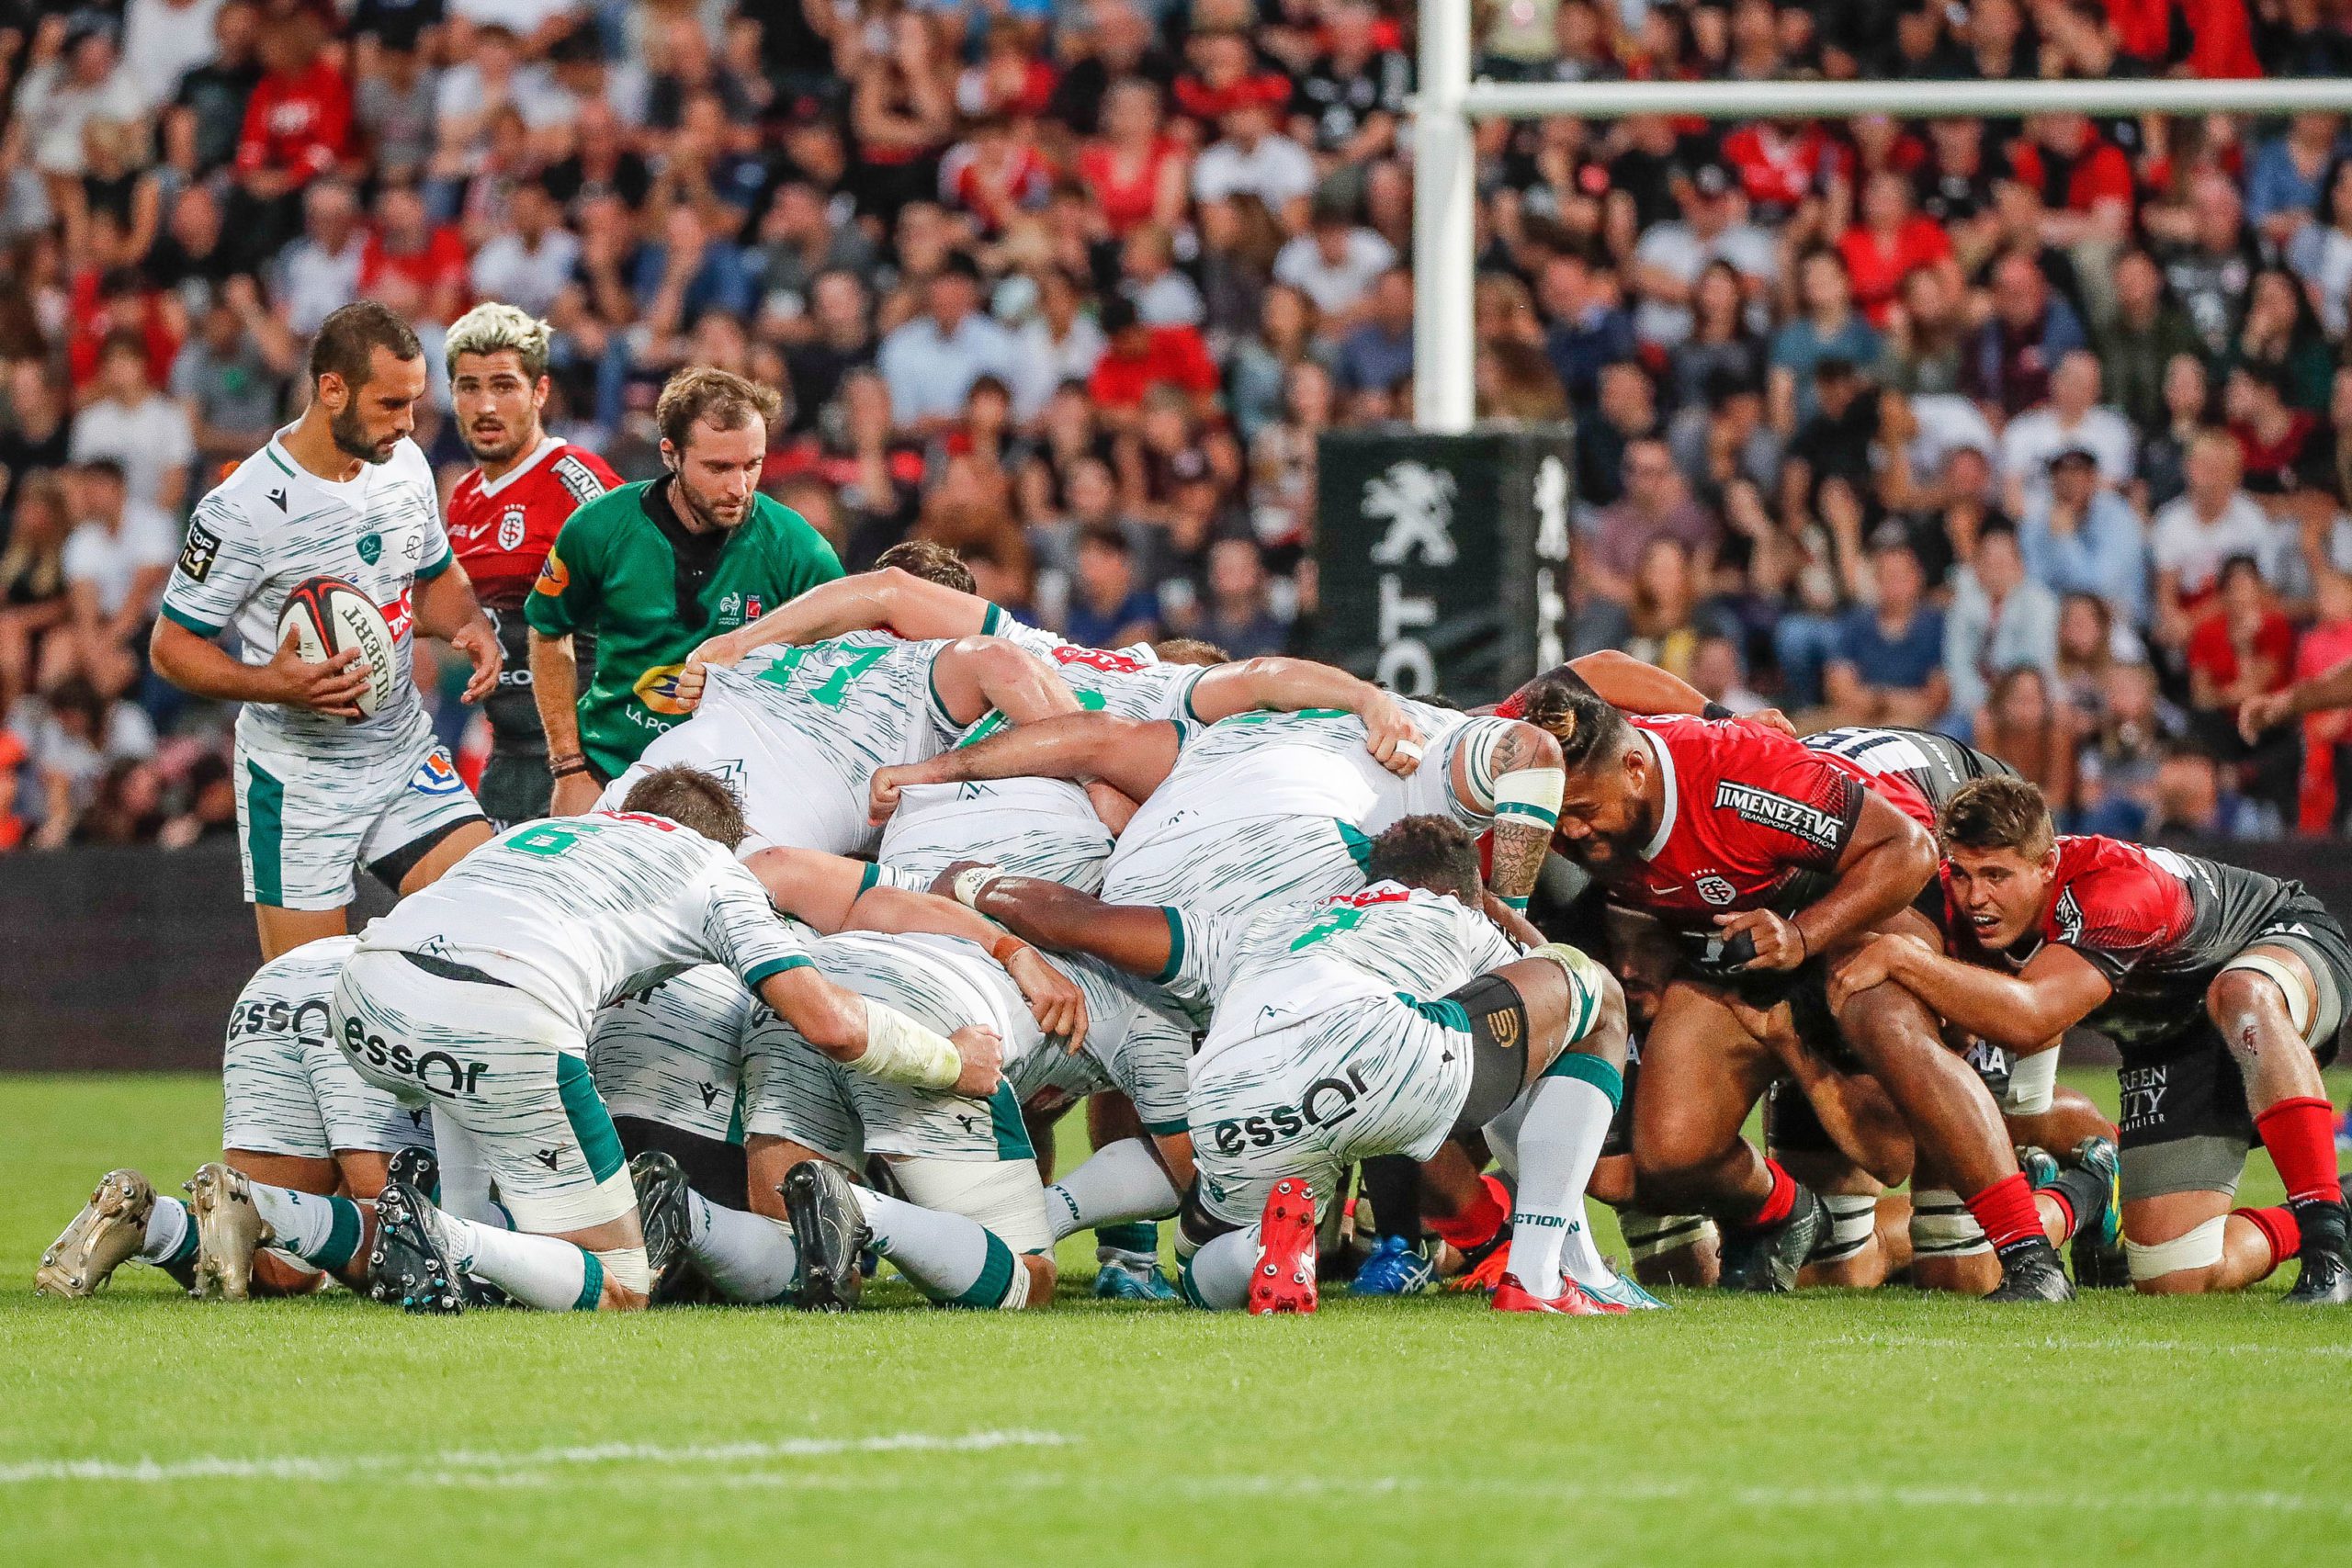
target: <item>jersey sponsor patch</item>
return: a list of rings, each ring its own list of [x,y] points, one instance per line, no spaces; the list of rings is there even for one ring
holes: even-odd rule
[[[1713,804],[1717,809],[1728,809],[1752,824],[1778,829],[1828,851],[1838,847],[1844,825],[1838,817],[1797,800],[1744,784],[1721,779],[1717,784]]]
[[[184,547],[177,563],[177,569],[193,581],[204,582],[218,558],[221,546],[221,539],[198,521],[192,521],[189,525]]]
[[[1052,649],[1053,659],[1064,665],[1079,665],[1102,671],[1119,673],[1137,673],[1146,668],[1143,662],[1129,655],[1116,651],[1065,644]]]
[[[423,795],[440,796],[454,795],[464,791],[465,784],[446,748],[436,748],[421,763],[412,780],[412,788]]]
[[[605,488],[594,472],[575,457],[566,455],[558,457],[551,468],[555,476],[578,504],[582,504],[606,494]]]
[[[634,684],[635,695],[649,710],[664,715],[684,715],[691,710],[677,698],[678,681],[684,668],[683,663],[659,665],[646,671]]]

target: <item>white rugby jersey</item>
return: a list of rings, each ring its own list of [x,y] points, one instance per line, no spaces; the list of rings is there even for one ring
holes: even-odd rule
[[[229,1041],[264,1033],[286,1035],[303,1043],[329,1041],[328,1007],[331,995],[348,958],[358,945],[358,939],[348,935],[316,939],[265,963],[243,987],[230,1012],[226,1032]]]
[[[404,951],[474,966],[524,991],[575,1022],[584,1040],[598,1009],[700,963],[723,963],[750,988],[775,973],[808,964],[813,931],[777,914],[760,883],[723,847],[678,824],[650,815],[599,813],[523,823],[474,851],[432,886],[407,897],[362,933],[360,951]]]
[[[891,1006],[944,1036],[971,1024],[996,1032],[1001,1042],[1005,1069],[1040,1043],[1041,1036],[1015,983],[985,950],[966,939],[933,933],[889,934],[866,931],[847,931],[816,939],[808,950],[821,974],[836,985]]]
[[[277,651],[277,618],[291,590],[308,578],[328,574],[349,581],[378,604],[393,633],[398,664],[391,698],[374,715],[352,722],[292,706],[247,703],[237,722],[240,741],[320,759],[361,759],[413,747],[430,727],[412,677],[413,585],[437,576],[453,563],[430,463],[413,441],[401,440],[388,462],[362,465],[357,478],[344,483],[328,482],[301,467],[283,449],[283,430],[199,502],[162,601],[162,613],[208,640],[232,626],[243,643],[243,662],[266,665]]]
[[[1054,881],[1090,893],[1099,890],[1115,840],[1080,786],[1063,780],[1022,779],[910,786],[901,791],[898,806],[883,829],[877,858],[884,863],[912,876],[918,887],[926,887],[939,873],[958,861],[976,860],[998,865],[1012,874]]]
[[[1201,922],[1187,920],[1181,910],[1170,909],[1172,992],[1213,999],[1216,1020],[1196,1062],[1228,1045],[1295,1024],[1339,1004],[1371,996],[1400,994],[1417,1002],[1441,998],[1474,977],[1522,956],[1521,949],[1484,915],[1445,896],[1383,881],[1359,891],[1311,904],[1294,904]]]
[[[623,996],[597,1014],[588,1045],[590,1069],[609,1101],[619,1099],[609,1085],[626,1085],[640,1098],[656,1101],[671,1099],[684,1106],[697,1103],[721,1121],[731,1113],[745,1038],[753,1016],[764,1010],[729,969],[718,964],[694,967]]]
[[[1127,1094],[1148,1131],[1163,1136],[1183,1132],[1187,1126],[1189,1066],[1194,1030],[1183,1012],[1156,996],[1156,989],[1089,956],[1054,953],[1046,960],[1080,987],[1090,1014],[1087,1037],[1078,1053],[1069,1053],[1049,1043],[1008,1066],[1007,1077],[1023,1104],[1048,1089],[1073,1099],[1109,1088]]]
[[[1053,666],[1078,696],[1082,706],[1136,719],[1200,722],[1189,705],[1193,685],[1215,666],[1163,664],[1148,644],[1135,644],[1114,651],[1073,644],[1050,632],[1025,625],[992,605],[983,626],[987,635],[1001,636]],[[1002,715],[991,713],[974,726],[962,743],[979,738],[1002,723]]]

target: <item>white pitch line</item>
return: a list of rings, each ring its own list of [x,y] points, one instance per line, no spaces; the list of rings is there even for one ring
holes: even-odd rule
[[[987,1430],[963,1434],[899,1433],[852,1438],[797,1438],[779,1441],[676,1446],[628,1443],[558,1447],[511,1452],[458,1450],[437,1453],[367,1454],[332,1457],[280,1456],[201,1458],[183,1461],[75,1459],[0,1462],[0,1485],[84,1481],[159,1484],[213,1479],[278,1480],[331,1483],[389,1475],[412,1483],[468,1485],[525,1483],[537,1473],[566,1467],[619,1464],[681,1466],[754,1465],[772,1461],[902,1452],[977,1452],[1001,1449],[1059,1447],[1076,1440],[1060,1433],[1023,1430]]]
[[[2193,1343],[2169,1340],[2099,1339],[2018,1337],[2003,1347],[2011,1350],[2045,1350],[2067,1353],[2180,1353],[2245,1355],[2268,1357],[2340,1359],[2352,1358],[2352,1344],[2327,1344],[2292,1347],[2238,1343]],[[1981,1341],[1895,1332],[1892,1333],[1857,1333],[1805,1339],[1805,1348],[1981,1349]]]

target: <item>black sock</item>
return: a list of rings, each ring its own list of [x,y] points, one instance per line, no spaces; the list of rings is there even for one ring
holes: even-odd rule
[[[721,1140],[708,1138],[645,1118],[616,1116],[613,1122],[626,1152],[632,1158],[648,1149],[665,1153],[676,1161],[691,1188],[713,1204],[749,1211],[747,1167],[743,1148]]]
[[[2060,1195],[2075,1217],[2069,1235],[2077,1234],[2086,1227],[2102,1208],[2109,1196],[2109,1183],[2102,1175],[2090,1169],[2078,1168],[2065,1170],[2041,1191]]]
[[[1422,1233],[1419,1164],[1405,1155],[1376,1156],[1361,1163],[1361,1192],[1370,1200],[1378,1236],[1398,1235],[1418,1246]]]

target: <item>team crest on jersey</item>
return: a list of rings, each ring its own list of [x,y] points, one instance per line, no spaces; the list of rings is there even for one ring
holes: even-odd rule
[[[372,532],[361,536],[356,544],[356,550],[363,561],[371,566],[379,562],[382,554],[382,539],[379,534]]]
[[[221,547],[221,540],[199,522],[192,521],[189,525],[183,550],[178,561],[178,570],[190,580],[200,583],[206,581]]]
[[[569,570],[551,548],[544,561],[539,574],[534,584],[535,592],[551,596],[560,596],[569,588]]]
[[[421,794],[438,796],[454,795],[464,791],[464,784],[446,748],[435,748],[418,768],[412,781],[412,787]]]
[[[501,548],[510,551],[519,548],[526,536],[526,521],[525,508],[519,504],[510,504],[503,513],[498,522],[497,541]]]
[[[634,692],[639,702],[654,713],[667,715],[684,715],[691,710],[677,699],[678,680],[684,668],[683,664],[668,664],[656,666],[645,671],[635,683]]]
[[[1842,823],[1838,817],[1804,803],[1750,785],[1725,780],[1718,783],[1713,803],[1717,809],[1729,809],[1749,823],[1778,829],[1824,849],[1834,849],[1838,843]]]
[[[1709,904],[1720,907],[1733,903],[1736,897],[1736,890],[1729,881],[1718,874],[1709,874],[1699,876],[1693,884],[1694,889],[1700,897]]]

